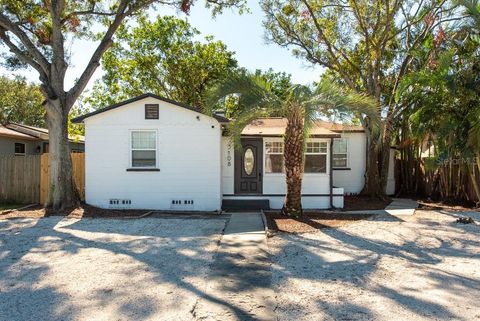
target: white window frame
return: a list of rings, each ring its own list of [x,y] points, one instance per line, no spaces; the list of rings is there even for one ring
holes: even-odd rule
[[[18,142],[14,142],[14,152],[15,156],[25,156],[26,154],[26,143]],[[22,153],[17,153],[15,149],[16,145],[16,144],[20,144],[23,145],[24,149],[23,147],[24,152]]]
[[[345,166],[336,166],[332,168],[334,169],[342,169],[349,168],[350,163],[349,162],[350,159],[349,154],[349,139],[345,137],[340,137],[342,138],[334,138],[333,144],[335,144],[335,141],[338,140],[345,140],[346,142],[346,164]],[[334,161],[335,157],[333,146],[332,147],[332,162]],[[333,162],[332,165],[333,167]]]
[[[129,168],[136,169],[154,169],[158,168],[158,130],[154,129],[130,129],[129,132]],[[132,145],[133,137],[132,137],[134,132],[154,132],[155,134],[155,149],[133,149]],[[135,150],[155,150],[155,166],[153,166],[133,167],[133,151]]]
[[[283,172],[267,172],[266,169],[267,155],[272,154],[279,155],[280,153],[283,157],[284,153],[284,148],[285,148],[283,139],[281,138],[270,138],[268,139],[264,139],[263,144],[263,160],[264,158],[263,167],[263,171],[264,175],[268,175],[275,176],[285,175],[285,162],[284,158],[283,158],[282,171]],[[277,153],[267,153],[267,143],[281,143],[283,146],[282,151],[281,153],[275,152]]]
[[[304,155],[326,155],[326,167],[325,172],[306,172],[304,167],[304,175],[329,175],[329,165],[330,167],[329,160],[329,156],[328,158],[329,152],[329,142],[325,140],[311,139],[306,142]],[[307,152],[307,144],[310,143],[318,143],[322,144],[322,143],[326,145],[326,151],[324,152]]]
[[[326,171],[322,173],[308,172],[304,172],[304,176],[311,176],[309,175],[318,176],[329,176],[330,160],[329,156],[330,148],[330,140],[321,139],[317,138],[312,138],[307,140],[307,143],[319,142],[320,143],[326,144],[326,152],[316,153],[307,153],[305,147],[305,155],[309,154],[326,155]],[[285,175],[285,161],[283,158],[283,171],[280,173],[270,172],[266,172],[266,164],[267,158],[266,156],[270,153],[267,153],[267,143],[278,142],[282,143],[284,146],[284,142],[283,138],[264,138],[263,147],[263,160],[264,158],[263,167],[263,171],[264,175],[269,176],[280,176]],[[274,154],[284,154],[282,153],[271,153]]]

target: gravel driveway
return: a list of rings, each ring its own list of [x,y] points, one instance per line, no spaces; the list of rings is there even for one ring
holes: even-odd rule
[[[77,220],[52,217],[43,219],[0,220],[0,320],[10,321],[71,320],[189,320],[193,318],[190,312],[205,289],[206,278],[212,258],[226,221],[224,218],[192,219],[149,218],[137,220],[89,219]]]
[[[150,218],[135,220],[97,219],[66,219],[51,217],[44,219],[0,220],[0,321],[81,320],[109,321],[128,320],[194,320],[208,314],[210,302],[227,305],[226,297],[221,293],[213,297],[207,291],[207,281],[212,278],[212,266],[222,232],[226,223],[226,217],[206,218]],[[419,211],[412,217],[378,217],[339,228],[323,229],[318,232],[294,235],[283,233],[268,240],[271,261],[271,286],[276,293],[276,319],[283,320],[480,320],[479,298],[480,294],[480,226],[455,223],[456,216],[447,213]],[[218,318],[213,314],[205,320],[238,320],[243,319],[233,314]],[[259,306],[253,297],[245,297],[242,304]],[[240,252],[238,258],[246,259]]]
[[[415,216],[398,219],[391,217],[376,217],[370,221],[364,221],[336,229],[324,229],[316,233],[297,235],[282,234],[268,240],[273,260],[273,287],[277,294],[277,320],[389,320],[480,320],[480,226],[471,224],[466,225],[455,223],[455,215],[431,211],[417,211]],[[480,213],[476,213],[476,219],[480,220]]]

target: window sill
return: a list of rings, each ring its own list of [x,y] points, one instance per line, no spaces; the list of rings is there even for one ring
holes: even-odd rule
[[[324,175],[328,176],[328,173],[324,172],[305,172],[302,174],[307,175]],[[284,176],[287,174],[283,173],[265,173],[264,177],[265,176]]]
[[[351,170],[351,168],[332,168],[332,170]]]
[[[158,172],[161,170],[158,168],[127,168],[126,171],[129,172]]]

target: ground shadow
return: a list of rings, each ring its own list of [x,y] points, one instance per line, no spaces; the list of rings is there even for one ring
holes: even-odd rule
[[[475,259],[480,263],[480,239],[461,239],[463,233],[479,233],[478,227],[467,226],[449,223],[418,225],[392,220],[393,224],[379,225],[375,222],[363,222],[361,226],[368,224],[377,224],[378,230],[373,232],[370,228],[363,236],[360,229],[338,228],[325,228],[315,222],[308,222],[320,231],[316,234],[281,234],[275,237],[281,239],[275,247],[274,265],[274,284],[277,291],[288,293],[280,304],[290,301],[288,296],[298,295],[299,305],[297,314],[288,307],[279,307],[281,316],[307,321],[312,309],[310,301],[315,300],[327,319],[344,320],[362,320],[387,319],[386,315],[377,315],[378,311],[368,301],[356,300],[361,296],[394,303],[400,310],[422,319],[437,319],[442,320],[463,319],[458,310],[453,311],[450,306],[439,303],[426,295],[422,295],[422,284],[407,284],[407,277],[403,286],[390,285],[387,275],[396,275],[385,269],[385,261],[403,262],[410,269],[403,273],[420,273],[429,286],[434,286],[448,294],[460,298],[469,292],[470,298],[480,295],[480,279],[473,277],[465,277],[438,267],[447,259],[457,262]],[[434,234],[447,227],[459,231],[452,242]],[[289,293],[289,284],[293,279],[304,284],[294,293]],[[408,235],[397,233],[399,224],[407,224],[410,229]],[[307,285],[313,282],[320,282],[323,287],[315,291]],[[386,240],[368,234],[389,235]],[[344,290],[343,294],[337,293],[335,289]],[[465,303],[465,309],[471,308],[469,303]],[[302,303],[302,294],[306,303]],[[322,294],[316,291],[327,291]],[[400,271],[396,276],[401,277]],[[366,303],[359,306],[359,302]],[[384,278],[378,276],[385,274]],[[393,318],[395,312],[391,311]]]
[[[205,291],[204,283],[192,279],[205,279],[208,269],[211,264],[215,246],[225,226],[226,219],[189,220],[188,218],[166,220],[155,218],[136,220],[90,219],[61,221],[62,217],[51,217],[38,220],[12,220],[0,221],[1,242],[0,247],[0,277],[2,288],[0,294],[0,320],[69,320],[80,319],[86,308],[67,294],[64,283],[75,282],[71,280],[65,280],[46,287],[43,280],[62,269],[59,262],[65,262],[65,257],[80,257],[86,260],[97,260],[84,253],[94,250],[100,262],[102,255],[111,256],[112,266],[119,262],[127,262],[121,271],[111,270],[126,283],[95,286],[96,291],[84,295],[99,309],[106,309],[113,302],[122,302],[116,309],[117,317],[137,320],[146,319],[162,313],[159,309],[170,309],[186,310],[182,305],[182,296],[188,295],[226,306],[240,319],[244,319],[248,312],[230,304],[221,298],[209,296]],[[145,271],[149,277],[146,287],[162,284],[172,292],[161,296],[139,295],[124,292],[123,288],[145,293],[139,284],[135,284],[135,275]],[[80,271],[74,268],[69,276],[74,279],[86,277]],[[180,296],[175,298],[177,288],[183,290]],[[40,256],[45,258],[52,257],[51,261],[38,259]],[[174,299],[167,300],[168,294]],[[87,261],[86,268],[91,268]],[[185,228],[188,223],[191,227]]]

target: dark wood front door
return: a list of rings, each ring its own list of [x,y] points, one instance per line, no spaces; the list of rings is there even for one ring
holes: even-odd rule
[[[235,194],[261,194],[262,192],[263,147],[263,143],[261,139],[241,139],[242,149],[235,150],[235,159],[234,163],[235,173]]]

